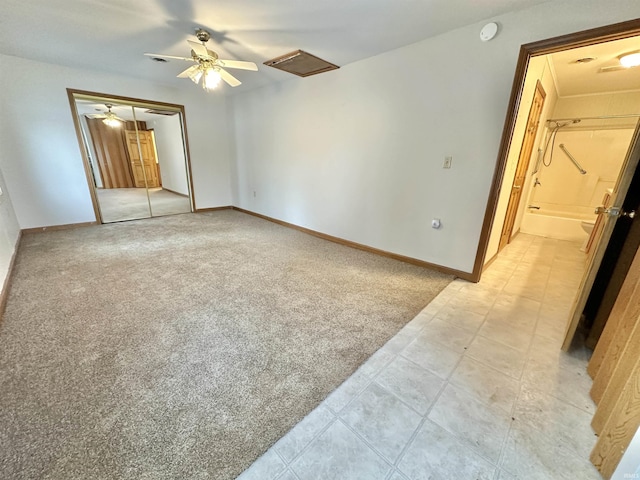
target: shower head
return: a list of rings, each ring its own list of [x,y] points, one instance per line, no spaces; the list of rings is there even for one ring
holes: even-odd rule
[[[581,122],[581,119],[573,119],[563,122],[561,122],[557,120],[552,120],[555,124],[554,130],[555,129],[559,129],[567,126],[572,124],[576,124]]]

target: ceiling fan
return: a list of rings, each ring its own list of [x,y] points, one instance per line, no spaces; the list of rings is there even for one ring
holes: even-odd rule
[[[180,57],[176,56],[146,53],[144,55],[156,58],[167,59],[175,59],[193,62],[196,63],[176,76],[182,78],[190,78],[194,83],[198,84],[202,79],[202,87],[206,90],[213,90],[219,83],[221,79],[232,87],[236,87],[242,83],[239,80],[225,70],[224,68],[228,68],[246,70],[257,71],[258,69],[255,63],[246,61],[224,60],[219,58],[216,52],[207,49],[206,43],[211,37],[210,33],[202,29],[196,29],[196,36],[201,44],[193,41],[187,40],[187,42],[191,48],[191,57]]]
[[[110,110],[114,107],[112,104],[105,104],[107,111],[103,113],[97,114],[92,114],[86,115],[90,118],[95,119],[103,119],[103,123],[109,126],[114,127],[120,126],[125,120],[119,117],[114,113]]]

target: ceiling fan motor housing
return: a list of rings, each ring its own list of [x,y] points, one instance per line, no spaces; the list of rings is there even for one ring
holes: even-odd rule
[[[206,43],[210,38],[210,33],[203,29],[200,28],[196,29],[196,36],[201,42]]]

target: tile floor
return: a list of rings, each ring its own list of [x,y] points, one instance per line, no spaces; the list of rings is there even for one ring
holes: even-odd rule
[[[241,475],[240,480],[362,480],[475,479],[489,480],[534,479],[601,479],[587,458],[596,440],[589,425],[595,408],[588,395],[591,381],[586,372],[588,351],[579,349],[567,354],[560,350],[567,316],[581,278],[585,259],[578,244],[520,234],[489,267],[478,285],[456,280],[322,403]]]

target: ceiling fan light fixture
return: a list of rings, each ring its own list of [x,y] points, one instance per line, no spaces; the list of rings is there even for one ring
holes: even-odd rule
[[[120,127],[122,122],[115,118],[115,115],[112,114],[103,119],[103,123],[110,127],[115,128]]]
[[[640,52],[633,52],[620,56],[619,59],[620,63],[623,67],[628,68],[640,66]]]
[[[105,118],[103,119],[103,123],[108,126],[114,128],[121,127],[122,121],[116,114],[111,111],[112,105],[110,104],[104,104],[107,108],[107,112],[105,112]]]
[[[190,74],[189,73],[189,78],[196,84],[198,84],[203,74],[203,70],[201,69],[197,69],[199,70],[196,70]]]
[[[210,34],[206,31],[202,29],[196,29],[196,36],[201,43],[198,43],[187,39],[187,42],[190,47],[190,57],[181,57],[170,55],[147,53],[143,54],[154,58],[177,59],[195,63],[177,75],[178,78],[188,78],[198,85],[202,81],[203,90],[210,91],[216,88],[222,81],[232,87],[236,87],[241,85],[241,81],[226,70],[229,69],[236,69],[252,71],[257,71],[259,67],[254,63],[249,61],[235,60],[227,60],[219,58],[217,53],[207,48],[206,43],[210,38]]]
[[[221,76],[219,72],[214,68],[207,68],[204,74],[203,88],[209,91],[215,89],[219,84],[221,80]]]

